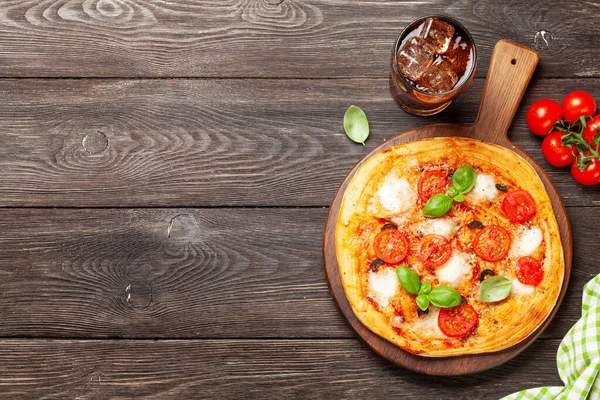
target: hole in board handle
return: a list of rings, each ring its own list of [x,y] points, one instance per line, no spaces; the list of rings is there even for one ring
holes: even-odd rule
[[[515,65],[517,60],[513,58],[511,61],[511,64],[514,65]]]

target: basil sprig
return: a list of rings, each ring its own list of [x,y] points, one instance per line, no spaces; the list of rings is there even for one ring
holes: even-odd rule
[[[461,301],[460,294],[454,288],[447,286],[438,286],[432,289],[431,282],[426,282],[422,283],[420,277],[416,271],[404,265],[395,268],[397,275],[403,288],[409,293],[417,296],[415,300],[419,308],[424,312],[428,308],[430,303],[438,307],[447,308],[458,306]]]
[[[416,302],[420,310],[421,309],[423,311],[427,310],[429,306],[430,301],[427,295],[420,295],[416,297]]]
[[[440,217],[446,214],[451,208],[454,202],[464,202],[464,194],[469,192],[473,187],[475,183],[475,171],[473,167],[469,165],[464,165],[457,169],[452,176],[452,186],[448,189],[447,194],[437,194],[431,197],[425,205],[423,209],[423,214],[425,217],[434,218]]]
[[[426,282],[421,285],[419,292],[419,293],[415,300],[419,308],[423,311],[424,311],[428,308],[430,301],[428,296],[432,291],[432,286],[430,282]]]
[[[473,167],[469,165],[465,165],[458,168],[454,173],[452,177],[452,187],[456,189],[458,192],[463,194],[469,192],[473,187],[475,183],[475,172]]]
[[[403,265],[396,268],[396,272],[400,282],[403,288],[409,293],[414,295],[418,294],[421,287],[421,281],[419,275],[414,270]]]
[[[429,293],[428,298],[431,303],[436,306],[440,307],[449,308],[457,306],[461,303],[461,299],[460,295],[457,290],[451,287],[447,286],[437,286]]]
[[[365,141],[369,135],[369,124],[366,115],[362,109],[354,105],[349,106],[344,115],[343,125],[346,135],[353,141],[365,145]]]
[[[428,201],[425,205],[423,209],[423,215],[426,217],[433,218],[440,217],[444,215],[451,209],[453,202],[452,198],[445,194],[434,194]]]
[[[504,299],[510,294],[512,283],[508,278],[501,276],[494,276],[481,282],[480,287],[480,298],[485,302],[496,302]]]

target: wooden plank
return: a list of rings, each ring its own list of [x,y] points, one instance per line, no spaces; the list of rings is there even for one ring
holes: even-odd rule
[[[498,398],[517,390],[545,385],[560,386],[555,361],[559,340],[540,340],[518,357],[499,367],[482,373],[458,377],[429,377],[403,370],[385,361],[356,340],[284,340],[132,341],[0,340],[0,387],[4,396],[11,399],[32,398],[125,398],[142,397],[152,399],[212,398],[217,399],[289,399],[294,398],[313,399],[334,398],[371,399],[375,398],[418,399],[434,398],[443,393],[446,399],[483,399]]]
[[[52,209],[1,209],[0,217],[0,337],[147,338],[353,338],[354,334],[341,316],[330,296],[323,273],[321,250],[322,231],[326,210],[320,209]],[[580,316],[582,286],[597,273],[600,256],[588,250],[597,246],[592,227],[600,225],[598,208],[569,208],[575,240],[572,280],[563,305],[544,337],[561,338]]]
[[[0,80],[0,122],[2,157],[0,161],[0,206],[119,207],[162,206],[327,206],[344,176],[360,158],[381,141],[399,132],[416,126],[441,122],[471,122],[475,119],[484,81],[478,78],[447,111],[430,118],[412,116],[400,110],[389,96],[386,79],[362,80],[154,80],[133,81],[61,80]],[[583,88],[600,94],[600,80],[542,80],[533,82],[513,123],[510,136],[547,169],[567,205],[600,205],[600,187],[584,188],[573,181],[568,170],[550,167],[541,155],[539,138],[528,132],[524,117],[526,107],[541,97],[560,98],[574,88]],[[372,135],[365,147],[353,143],[343,134],[342,115],[351,103],[364,108],[370,120]]]
[[[0,76],[9,77],[343,77],[387,77],[391,48],[401,31],[410,21],[428,14],[446,14],[460,20],[472,33],[479,50],[478,76],[484,77],[493,45],[500,39],[508,39],[531,47],[537,41],[542,56],[540,75],[550,77],[600,76],[598,67],[597,26],[590,16],[597,13],[597,3],[581,0],[562,3],[559,8],[553,0],[533,2],[509,1],[448,2],[441,0],[375,2],[371,1],[283,0],[258,0],[218,2],[206,0],[191,0],[128,2],[109,0],[94,2],[43,0],[5,0],[0,3]]]
[[[329,296],[321,264],[321,239],[325,210],[315,209],[221,209],[199,210],[156,209],[134,210],[38,210],[0,210],[0,269],[1,273],[0,336],[107,337],[288,337],[348,336],[349,332]]]

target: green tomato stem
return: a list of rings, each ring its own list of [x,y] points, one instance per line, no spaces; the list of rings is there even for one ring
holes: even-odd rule
[[[562,120],[557,121],[555,128],[560,131],[565,133],[561,138],[563,144],[568,146],[572,145],[571,152],[577,163],[578,167],[590,159],[595,159],[600,160],[600,153],[589,144],[583,137],[583,132],[586,126],[586,119],[591,119],[591,116],[582,116],[572,124],[567,124],[567,128],[566,130],[557,126],[559,123],[564,126],[566,122]],[[584,155],[585,150],[592,155]],[[582,152],[581,148],[585,148]]]

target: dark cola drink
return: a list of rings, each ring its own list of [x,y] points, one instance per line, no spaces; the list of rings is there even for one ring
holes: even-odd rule
[[[476,65],[476,49],[472,38],[466,29],[454,19],[444,16],[434,16],[422,18],[410,24],[402,33],[396,42],[392,53],[391,68],[390,89],[394,98],[406,111],[418,115],[430,115],[440,112],[449,105],[452,101],[472,80]]]

